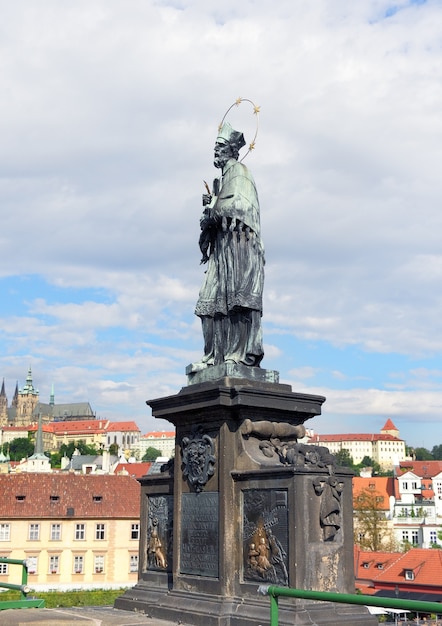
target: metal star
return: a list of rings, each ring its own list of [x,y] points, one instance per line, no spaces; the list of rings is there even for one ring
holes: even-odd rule
[[[249,146],[249,151],[251,151],[255,149],[255,142],[252,142]]]
[[[258,114],[260,111],[260,106],[254,105],[254,114]]]
[[[238,107],[239,105],[242,101],[242,98],[240,97],[239,96],[235,102],[235,103]]]

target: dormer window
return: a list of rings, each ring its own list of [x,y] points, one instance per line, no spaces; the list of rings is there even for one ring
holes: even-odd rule
[[[383,570],[383,566],[384,567],[382,563],[376,563],[378,564],[376,566],[378,570]]]
[[[406,569],[405,572],[405,579],[411,581],[413,581],[415,577],[414,576],[414,571],[410,569]]]
[[[93,502],[102,502],[103,497],[100,495],[97,495],[93,496]]]
[[[369,562],[363,562],[362,565],[363,568],[368,569],[369,567]]]
[[[16,500],[21,502],[25,500],[26,496],[24,495],[16,495]]]

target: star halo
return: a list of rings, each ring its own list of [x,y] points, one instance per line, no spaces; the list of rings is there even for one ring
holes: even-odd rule
[[[253,113],[256,117],[256,123],[255,134],[252,141],[249,145],[248,150],[240,160],[241,163],[247,156],[251,151],[255,149],[256,138],[258,133],[259,127],[259,118],[260,106],[258,106],[251,100],[246,98],[238,97],[232,105],[228,108],[221,121],[218,127],[218,131],[220,131],[225,120],[230,111],[235,107],[239,107],[242,103],[246,102],[250,104],[253,109]]]

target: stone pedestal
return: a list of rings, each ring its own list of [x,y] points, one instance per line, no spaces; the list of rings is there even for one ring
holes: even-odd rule
[[[176,426],[175,460],[160,474],[141,478],[142,492],[139,583],[115,602],[117,608],[140,610],[154,617],[194,626],[257,626],[269,623],[270,600],[257,594],[259,585],[267,584],[346,593],[354,592],[352,502],[351,471],[335,467],[334,459],[325,448],[301,445],[296,439],[303,436],[303,423],[321,412],[324,397],[293,393],[290,386],[277,383],[274,375],[261,370],[257,376],[239,378],[228,376],[206,382],[191,382],[176,395],[148,401],[155,416],[169,421]],[[375,620],[360,608],[297,600],[280,600],[280,626],[299,624],[375,624]]]

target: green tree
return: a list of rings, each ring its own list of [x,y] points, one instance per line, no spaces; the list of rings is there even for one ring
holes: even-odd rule
[[[442,460],[442,444],[438,444],[440,445],[433,446],[431,453],[435,461],[436,460]]]
[[[369,489],[363,489],[354,499],[354,535],[355,543],[359,544],[363,550],[376,551],[383,550],[394,551],[396,543],[394,537],[393,531],[388,525],[384,510],[385,507],[384,498],[379,492]]]
[[[335,456],[337,460],[337,464],[340,466],[354,468],[354,463],[352,458],[348,449],[343,448],[336,453]]]
[[[153,447],[148,447],[145,453],[142,458],[142,461],[149,462],[155,461],[162,454],[161,451]]]
[[[96,445],[87,444],[82,440],[78,440],[80,441],[71,442],[68,444],[62,444],[59,449],[60,457],[66,456],[71,459],[73,454],[76,449],[80,452],[81,455],[97,455],[101,452]]]
[[[21,459],[30,457],[34,452],[34,444],[26,437],[13,439],[9,444],[9,455],[11,460],[16,461],[20,461]]]
[[[109,447],[109,452],[111,455],[118,456],[119,447],[117,443],[111,443]]]
[[[433,460],[433,455],[426,448],[422,447],[416,447],[414,451],[416,460],[421,461],[429,460]]]

